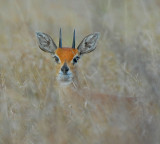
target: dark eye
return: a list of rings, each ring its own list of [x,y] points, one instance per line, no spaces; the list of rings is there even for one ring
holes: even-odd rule
[[[57,63],[59,62],[59,58],[56,56],[54,56],[56,64]]]
[[[78,56],[76,56],[73,60],[73,64],[77,63],[80,57]]]

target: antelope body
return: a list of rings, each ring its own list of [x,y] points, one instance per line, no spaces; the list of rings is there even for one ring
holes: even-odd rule
[[[60,28],[59,47],[57,47],[51,37],[47,34],[39,32],[36,33],[37,35],[38,42],[40,49],[51,54],[57,63],[56,68],[56,77],[58,84],[57,88],[59,89],[60,97],[62,103],[65,109],[64,111],[68,111],[69,104],[72,108],[73,113],[76,113],[75,117],[80,116],[81,120],[82,115],[87,108],[91,110],[89,115],[86,116],[91,116],[93,121],[97,124],[103,129],[103,128],[107,121],[111,122],[114,119],[118,124],[118,119],[111,118],[113,113],[119,113],[123,112],[127,113],[127,120],[134,119],[129,115],[135,115],[136,111],[135,112],[134,105],[135,99],[129,98],[119,98],[115,96],[111,96],[104,94],[94,93],[89,90],[89,91],[80,88],[81,86],[79,85],[77,67],[78,60],[84,55],[91,52],[96,49],[97,44],[100,34],[97,32],[89,35],[84,38],[81,42],[77,48],[75,48],[75,31],[74,29],[72,47],[68,48],[62,46],[62,37],[61,30]],[[121,137],[121,131],[119,127],[115,126],[110,123],[107,127],[111,128],[109,134],[107,130],[107,135],[113,137],[113,141],[111,143],[115,140],[113,135],[115,135],[115,138]],[[127,130],[125,136],[130,135],[127,137],[136,143],[136,138],[135,140]]]
[[[40,49],[46,52],[50,53],[55,60],[56,64],[56,78],[58,82],[58,87],[60,91],[66,95],[64,99],[69,99],[73,101],[72,96],[76,97],[76,95],[83,95],[85,98],[85,95],[89,95],[94,99],[95,99],[104,103],[104,99],[109,99],[113,102],[117,101],[117,97],[101,94],[92,93],[91,91],[85,91],[80,89],[81,86],[79,85],[77,67],[78,60],[85,54],[89,53],[95,50],[96,48],[100,33],[96,32],[85,37],[81,42],[77,48],[75,48],[75,31],[74,29],[72,47],[62,47],[62,35],[61,30],[60,28],[59,47],[57,47],[55,43],[51,37],[47,34],[39,32],[36,33],[39,46]],[[126,98],[126,101],[129,102],[131,101],[130,98]]]

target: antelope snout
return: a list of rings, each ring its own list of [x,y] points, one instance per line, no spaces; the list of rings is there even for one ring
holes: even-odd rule
[[[65,64],[61,67],[61,72],[62,70],[63,74],[68,74],[66,73],[70,70],[69,69],[67,65],[67,63],[63,63]]]
[[[68,84],[72,82],[73,75],[72,74],[72,73],[69,68],[67,64],[68,63],[64,63],[60,70],[60,71],[57,77],[57,80],[61,82],[61,84]]]

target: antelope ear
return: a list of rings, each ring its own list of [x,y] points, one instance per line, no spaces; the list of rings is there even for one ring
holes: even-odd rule
[[[56,44],[54,42],[51,37],[47,34],[40,32],[36,32],[36,35],[39,46],[40,49],[46,52],[54,54],[54,53],[57,48]]]
[[[98,38],[99,40],[100,34],[99,32],[95,32],[95,33],[89,35],[84,38],[77,48],[80,53],[80,55],[87,53],[89,53],[96,49]]]

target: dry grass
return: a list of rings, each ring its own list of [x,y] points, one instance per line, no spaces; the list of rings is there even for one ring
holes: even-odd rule
[[[158,144],[160,141],[160,78],[160,17],[160,4],[159,0],[129,0],[98,0],[77,1],[71,0],[67,1],[63,0],[45,0],[47,1],[37,0],[33,1],[29,0],[5,0],[7,1],[0,0],[0,144],[48,144],[53,143],[58,144],[62,143],[71,144],[130,144],[134,143],[149,144]],[[58,32],[60,27],[62,27],[63,33],[63,44],[67,46],[71,46],[73,28],[76,28],[77,45],[85,35],[96,31],[101,32],[101,37],[97,49],[93,53],[83,57],[79,64],[79,72],[85,88],[92,89],[98,92],[115,95],[121,97],[137,97],[134,107],[141,107],[137,110],[141,113],[134,118],[132,120],[123,108],[114,111],[114,113],[106,113],[95,120],[92,114],[100,112],[92,106],[85,108],[86,112],[69,114],[65,112],[66,109],[60,101],[58,92],[54,84],[54,64],[50,56],[40,51],[36,43],[35,32],[40,31],[50,34],[57,43],[58,41]],[[70,111],[69,106],[67,110]]]

